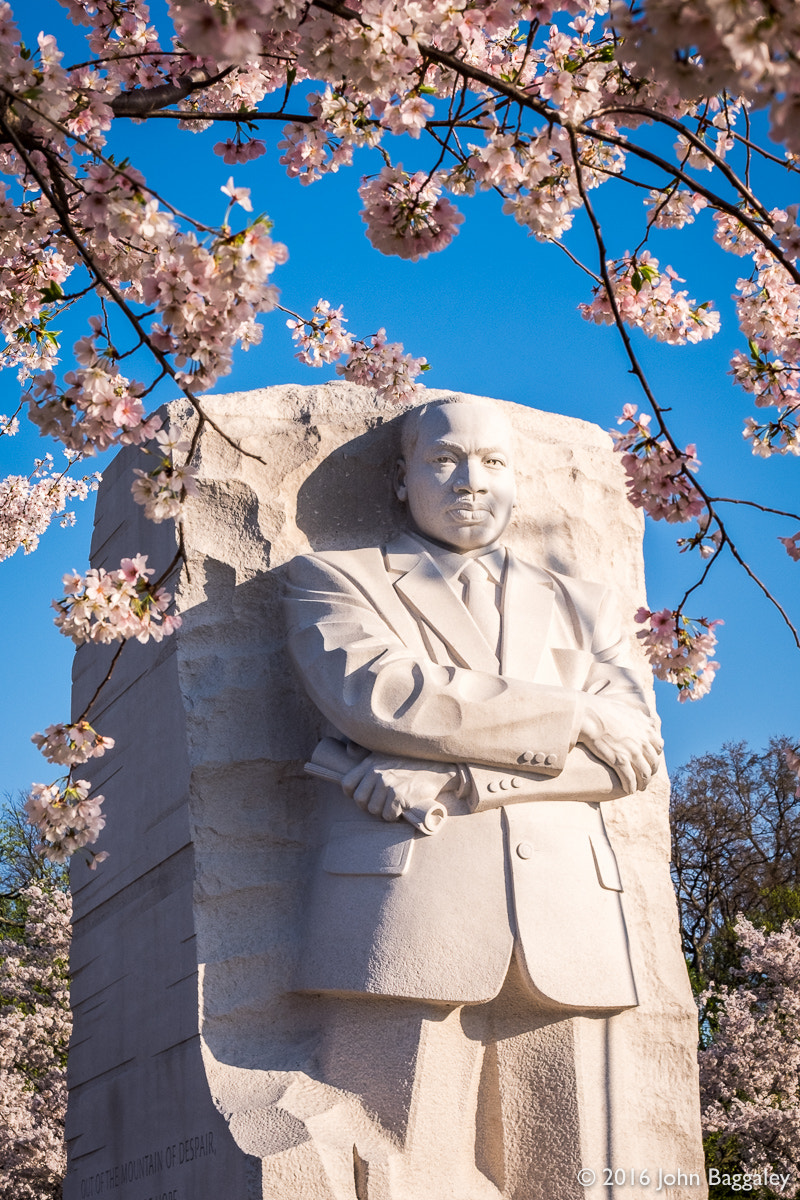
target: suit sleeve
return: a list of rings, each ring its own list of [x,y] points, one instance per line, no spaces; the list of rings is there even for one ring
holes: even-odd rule
[[[579,695],[577,690],[519,680],[454,666],[436,665],[423,655],[414,655],[383,618],[360,586],[340,570],[320,558],[301,556],[290,564],[286,599],[289,650],[307,691],[317,708],[347,737],[373,751],[450,763],[469,763],[556,776],[563,770],[569,753]]]
[[[467,785],[465,796],[472,812],[525,799],[551,800],[576,799],[599,801],[623,797],[626,792],[615,772],[581,745],[575,744],[580,729],[573,726],[570,749],[563,771],[555,778],[536,771],[521,779],[517,770],[499,770],[478,765],[467,765]],[[571,580],[570,599],[576,622],[584,630],[584,645],[591,650],[591,659],[582,681],[575,681],[580,690],[629,705],[649,714],[650,708],[637,673],[628,665],[618,606],[614,594],[591,584]]]

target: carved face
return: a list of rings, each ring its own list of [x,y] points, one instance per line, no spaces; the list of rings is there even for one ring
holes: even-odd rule
[[[406,461],[401,459],[398,465],[396,492],[400,500],[406,502],[410,527],[439,544],[462,553],[488,547],[500,537],[511,518],[515,497],[515,487],[512,456],[512,431],[501,413],[490,405],[461,403],[432,408],[421,418],[416,442]]]

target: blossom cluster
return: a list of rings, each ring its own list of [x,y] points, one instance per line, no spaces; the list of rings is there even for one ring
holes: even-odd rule
[[[705,197],[683,188],[670,188],[663,191],[651,190],[644,203],[652,210],[651,222],[654,226],[661,229],[672,228],[680,229],[694,222],[696,214],[708,205]]]
[[[300,348],[296,356],[302,362],[311,366],[318,366],[338,360],[341,356],[350,352],[354,341],[353,336],[344,328],[347,318],[343,316],[343,308],[333,309],[328,301],[321,298],[313,308],[311,320],[305,320],[299,317],[287,321],[287,327],[292,330],[292,338]]]
[[[106,643],[134,638],[143,643],[151,639],[160,641],[180,626],[181,617],[166,613],[172,598],[163,588],[154,586],[149,579],[155,572],[146,566],[147,556],[123,559],[119,569],[108,571],[101,568],[91,569],[83,576],[77,573],[68,574],[63,577],[65,596],[52,602],[57,614],[54,621],[64,635],[70,637],[77,646],[85,642]]]
[[[336,371],[348,381],[375,389],[377,397],[392,403],[402,403],[410,401],[419,390],[413,379],[428,368],[426,360],[405,353],[400,343],[388,343],[386,336],[386,330],[382,328],[368,340],[364,340],[354,343],[345,362],[337,364]]]
[[[749,1172],[776,1172],[789,1178],[782,1194],[796,1198],[800,1192],[800,1009],[800,922],[790,921],[774,932],[766,932],[740,915],[735,926],[737,940],[744,953],[738,986],[712,986],[700,1000],[714,1011],[716,1029],[710,1045],[699,1053],[703,1127],[706,1134],[719,1133],[736,1145],[742,1168]]]
[[[380,125],[370,118],[370,111],[365,101],[328,85],[322,94],[312,93],[307,98],[310,122],[293,122],[284,127],[284,140],[277,144],[284,152],[279,161],[287,167],[287,175],[298,178],[303,185],[311,184],[327,173],[335,173],[340,167],[351,164],[355,147],[373,147],[379,144],[382,131]]]
[[[690,102],[724,92],[744,97],[760,106],[770,102],[772,133],[777,141],[785,141],[794,153],[800,152],[798,114],[800,91],[800,68],[793,50],[800,37],[800,14],[795,4],[755,0],[744,3],[718,3],[713,0],[653,0],[633,7],[619,0],[613,4],[613,22],[622,42],[618,53],[637,73],[650,81],[652,92],[673,105],[678,96]]]
[[[347,319],[342,314],[342,307],[335,309],[326,301],[322,299],[314,306],[310,320],[295,316],[286,323],[300,348],[295,357],[313,367],[336,361],[336,373],[353,383],[374,388],[377,396],[391,403],[409,402],[420,390],[414,379],[428,368],[426,360],[405,353],[401,343],[389,343],[383,327],[368,339],[357,339],[343,327]]]
[[[367,236],[374,247],[385,253],[416,261],[448,245],[458,231],[463,216],[442,194],[442,180],[421,171],[408,175],[399,164],[393,167],[385,166],[377,177],[363,181],[358,193],[365,205],[361,215],[367,226]]]
[[[113,362],[101,360],[96,352],[93,338],[83,338],[74,347],[76,360],[87,363],[66,374],[64,381],[69,386],[63,391],[58,385],[55,372],[50,369],[36,376],[26,394],[30,419],[39,429],[41,435],[53,437],[74,453],[93,454],[116,444],[137,443],[152,435],[161,423],[158,417],[147,419],[140,397],[143,386],[125,378]]]
[[[639,631],[637,635],[644,647],[656,678],[672,683],[678,688],[680,701],[697,700],[708,693],[720,664],[712,660],[717,639],[713,629],[723,621],[703,618],[693,621],[676,611],[665,609],[653,612],[642,606],[635,615],[635,620],[640,624],[648,623],[648,628]]]
[[[175,463],[173,455],[186,454],[190,451],[190,443],[179,435],[175,435],[164,430],[159,430],[154,437],[159,450],[154,452],[158,460],[155,466],[148,471],[138,468],[134,469],[134,480],[131,490],[135,501],[143,506],[147,517],[156,523],[169,519],[179,520],[183,505],[187,498],[197,494],[196,471],[188,462]]]
[[[85,476],[79,480],[52,470],[52,457],[48,455],[37,461],[30,476],[9,476],[0,480],[0,561],[5,560],[21,548],[26,555],[37,548],[41,536],[47,529],[55,516],[60,516],[60,524],[64,527],[74,524],[74,514],[66,508],[71,501],[85,499],[90,492],[97,489],[99,476]]]
[[[100,736],[85,719],[72,724],[55,724],[47,727],[44,734],[34,734],[31,739],[48,761],[69,766],[86,763],[91,757],[100,757],[115,744],[113,738]]]
[[[100,810],[105,798],[101,795],[90,795],[91,785],[87,780],[69,780],[63,784],[55,783],[49,785],[34,783],[24,807],[29,821],[38,831],[42,840],[37,851],[53,863],[63,863],[76,854],[81,854],[92,870],[109,856],[104,852],[96,853],[85,848],[95,843],[106,822]]]
[[[626,404],[618,423],[628,422],[629,428],[623,432],[611,430],[614,447],[622,456],[621,460],[628,479],[628,497],[634,505],[643,509],[654,519],[677,523],[700,517],[706,510],[706,505],[691,478],[690,472],[696,472],[700,464],[696,454],[696,447],[690,443],[683,451],[676,451],[666,439],[658,440],[650,430],[651,418],[646,414],[637,415],[637,406]]]
[[[621,259],[608,262],[607,267],[617,309],[622,320],[628,325],[642,329],[647,336],[672,345],[696,343],[714,336],[720,329],[720,317],[707,301],[700,304],[688,299],[687,290],[676,292],[673,286],[674,281],[683,282],[670,266],[660,269],[658,260],[647,250],[636,256],[626,253]],[[593,288],[595,299],[589,304],[578,305],[583,318],[599,324],[612,324],[616,318],[605,285]]]
[[[7,1200],[37,1200],[57,1194],[66,1169],[64,1122],[66,1106],[66,1056],[71,1028],[68,973],[71,904],[68,894],[31,885],[20,893],[19,901],[24,912],[24,926],[13,935],[6,927],[0,937],[0,1194]]]

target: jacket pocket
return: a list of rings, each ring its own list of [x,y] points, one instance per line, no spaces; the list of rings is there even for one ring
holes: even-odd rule
[[[589,835],[590,842],[599,881],[603,888],[620,892],[624,892],[615,855],[608,841],[596,836]]]

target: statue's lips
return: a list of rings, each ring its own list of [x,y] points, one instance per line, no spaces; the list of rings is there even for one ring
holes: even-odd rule
[[[448,509],[448,515],[458,521],[468,524],[475,523],[484,519],[490,515],[490,510],[484,506],[458,505]]]

